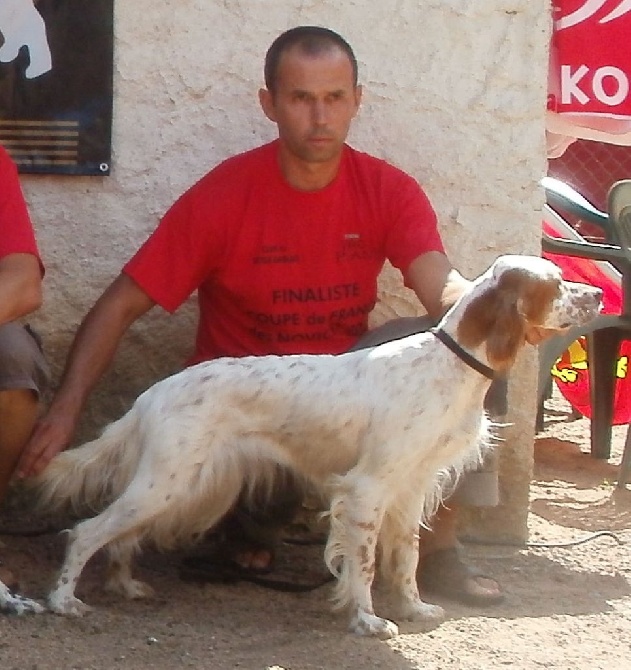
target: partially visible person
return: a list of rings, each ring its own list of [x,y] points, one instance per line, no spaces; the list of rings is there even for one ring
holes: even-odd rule
[[[20,185],[16,167],[4,148],[0,146],[0,505],[4,501],[13,472],[35,424],[39,411],[41,395],[48,381],[48,369],[36,336],[28,326],[17,321],[39,308],[42,300],[42,284],[43,270],[32,226]],[[8,586],[15,586],[16,580],[10,572],[0,567],[0,580]]]
[[[368,316],[377,299],[377,278],[387,257],[399,269],[434,321],[445,309],[445,287],[469,286],[445,255],[433,208],[415,179],[384,161],[358,151],[346,144],[349,127],[359,108],[362,90],[357,81],[357,62],[349,44],[334,31],[305,25],[280,34],[267,52],[264,71],[266,87],[258,92],[261,109],[278,128],[277,140],[222,162],[179,198],[162,219],[159,226],[90,310],[77,332],[58,391],[47,413],[35,430],[18,469],[19,476],[37,475],[58,452],[70,445],[84,402],[113,359],[118,345],[129,326],[157,304],[172,313],[197,289],[199,310],[196,346],[189,364],[224,356],[307,353],[339,354],[356,346],[368,328]],[[480,604],[491,604],[502,598],[497,582],[474,573],[461,559],[456,547],[454,500],[437,515],[432,532],[424,535],[420,578],[424,587]],[[258,510],[239,505],[227,526],[231,541],[222,550],[242,568],[260,572],[271,568],[276,530],[295,508],[297,496],[289,487],[269,508]]]

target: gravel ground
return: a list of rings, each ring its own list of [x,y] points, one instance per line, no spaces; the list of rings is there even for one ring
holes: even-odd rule
[[[260,670],[294,670],[380,668],[392,670],[429,669],[520,669],[615,670],[630,667],[631,651],[631,491],[615,487],[625,429],[615,428],[613,457],[606,463],[589,457],[589,422],[571,418],[567,404],[556,395],[549,403],[544,432],[535,440],[536,464],[531,494],[530,543],[556,544],[582,540],[599,531],[611,532],[571,546],[514,547],[466,545],[465,550],[472,561],[502,582],[507,600],[495,608],[475,609],[442,601],[449,619],[433,632],[420,633],[404,623],[401,635],[389,642],[361,639],[347,633],[343,616],[330,613],[327,587],[300,594],[275,592],[247,583],[200,585],[178,579],[179,554],[159,555],[149,552],[140,557],[138,573],[156,588],[157,596],[149,601],[124,602],[99,590],[103,574],[101,556],[96,556],[86,569],[78,593],[96,609],[83,619],[69,619],[49,614],[33,617],[0,617],[0,667],[5,670],[145,668],[160,669],[185,668]],[[44,594],[63,555],[63,538],[54,534],[35,537],[0,536],[0,550],[5,564],[19,573],[23,591],[40,598]],[[320,547],[287,545],[281,550],[279,571],[285,578],[316,581],[324,575]],[[6,513],[0,517],[0,526],[23,526],[31,522]]]

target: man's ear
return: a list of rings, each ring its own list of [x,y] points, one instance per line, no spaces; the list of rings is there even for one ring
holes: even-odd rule
[[[273,122],[276,122],[276,116],[274,102],[272,93],[266,88],[260,88],[259,91],[259,102],[262,109],[266,117]]]
[[[361,84],[358,84],[355,88],[355,93],[354,91],[355,99],[355,105],[356,107],[355,112],[355,116],[358,112],[361,104],[361,101],[363,93],[363,88]]]

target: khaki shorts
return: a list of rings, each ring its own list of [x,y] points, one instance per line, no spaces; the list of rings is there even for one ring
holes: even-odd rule
[[[44,357],[38,335],[29,327],[13,322],[0,326],[0,391],[20,389],[30,389],[41,397],[48,387],[50,382],[50,370]]]

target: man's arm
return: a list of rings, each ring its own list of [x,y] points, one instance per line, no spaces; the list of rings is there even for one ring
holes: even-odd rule
[[[59,389],[56,394],[47,413],[38,423],[22,455],[16,471],[18,477],[26,477],[40,473],[53,457],[68,446],[74,434],[81,410],[90,393],[111,363],[121,339],[131,324],[156,304],[134,281],[122,273],[106,290],[88,313],[78,330],[73,343]]]
[[[26,253],[17,253],[7,255],[0,260],[0,325],[10,322],[34,311],[41,305],[42,297],[42,290],[41,271],[39,261],[34,255]]]
[[[432,251],[421,255],[412,261],[406,273],[407,284],[412,288],[430,316],[437,321],[458,298],[470,286],[470,282],[454,269],[446,255],[437,251]]]

